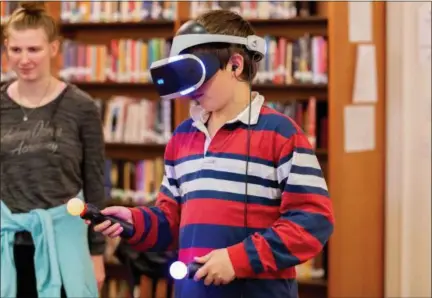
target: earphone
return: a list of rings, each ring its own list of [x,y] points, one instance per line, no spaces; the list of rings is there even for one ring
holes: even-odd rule
[[[232,65],[232,71],[236,71],[238,67],[238,65],[234,65],[236,64]]]

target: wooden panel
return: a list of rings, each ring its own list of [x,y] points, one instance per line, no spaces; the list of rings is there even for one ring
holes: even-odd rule
[[[298,287],[299,297],[302,298],[326,298],[327,296],[327,282],[328,281],[319,279],[320,280],[311,280],[305,281],[299,280],[298,283]]]
[[[373,2],[374,34],[374,41],[377,49],[378,89],[378,102],[376,106],[376,149],[370,152],[352,153],[344,153],[344,123],[343,119],[344,107],[351,103],[353,80],[355,65],[355,45],[348,42],[348,7],[346,2],[333,2],[328,4],[329,24],[329,42],[330,46],[329,59],[330,72],[329,93],[329,166],[330,192],[333,202],[336,219],[335,232],[329,243],[329,297],[383,297],[383,215],[384,189],[384,127],[385,113],[384,109],[385,93],[385,67],[384,63],[385,45],[385,2]]]

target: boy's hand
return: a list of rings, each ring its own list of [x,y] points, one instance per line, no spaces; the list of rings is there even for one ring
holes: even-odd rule
[[[106,236],[113,238],[117,237],[124,230],[118,223],[112,224],[110,220],[106,220],[106,221],[94,226],[94,231],[101,233]],[[111,206],[113,207],[108,207],[100,211],[104,215],[110,215],[118,218],[133,224],[132,212],[129,208],[118,206]],[[86,224],[90,224],[90,221],[86,220]]]
[[[217,249],[204,256],[195,258],[196,263],[204,264],[196,273],[194,279],[197,281],[205,277],[204,284],[206,285],[215,284],[213,285],[227,284],[234,280],[235,276],[235,272],[230,259],[227,249]]]

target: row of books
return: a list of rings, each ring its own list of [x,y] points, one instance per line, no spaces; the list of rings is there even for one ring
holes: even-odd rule
[[[163,179],[164,171],[164,165],[163,158],[161,157],[154,159],[150,159],[138,161],[117,160],[107,159],[105,162],[105,191],[106,195],[110,200],[114,200],[118,202],[124,202],[128,204],[141,205],[147,204],[155,200]]]
[[[87,22],[139,22],[145,20],[159,20],[157,19],[174,20],[176,17],[177,5],[177,1],[102,1],[75,1],[61,0],[61,20],[66,23]]]
[[[77,81],[106,82],[104,81],[125,82],[136,82],[145,83],[150,82],[151,78],[148,71],[152,62],[168,56],[171,45],[169,41],[161,38],[154,38],[146,41],[142,40],[129,39],[111,40],[109,45],[98,45],[86,44],[70,40],[65,40],[62,46],[62,68],[59,75],[66,80]]]
[[[221,9],[230,10],[238,13],[247,19],[285,19],[300,16],[304,17],[316,14],[316,5],[315,1],[194,1],[190,3],[190,17],[194,18],[207,11]]]
[[[176,19],[177,11],[177,1],[164,1],[160,0],[152,1],[130,1],[126,0],[118,1],[75,1],[61,0],[61,21],[66,23],[89,22],[139,22],[145,20],[155,20],[159,19],[172,20]],[[240,14],[247,19],[282,19],[300,16],[308,16],[316,14],[316,1],[208,1],[190,1],[190,15],[193,19],[200,14],[209,10],[222,9],[232,10]],[[19,6],[19,1],[1,1],[1,19],[4,23],[10,14]]]
[[[265,36],[268,52],[264,59],[260,62],[257,74],[254,83],[264,83],[285,84],[300,83],[327,84],[328,80],[327,47],[327,42],[325,38],[321,36],[311,36],[307,34],[296,40],[291,40],[282,37],[278,38],[271,36]]]
[[[168,56],[171,45],[170,41],[160,38],[155,38],[148,41],[129,39],[112,40],[109,45],[94,45],[81,43],[70,40],[66,40],[63,44],[63,66],[59,76],[67,80],[99,82],[111,81],[118,82],[135,82],[146,83],[151,81],[148,70],[152,62]],[[305,83],[324,84],[328,83],[327,42],[324,37],[306,35],[296,40],[290,40],[286,38],[278,38],[271,36],[266,36],[267,47],[269,52],[261,62],[254,83],[269,83],[280,84]]]
[[[312,96],[306,103],[303,101],[293,101],[287,104],[285,104],[278,102],[266,102],[266,105],[290,117],[300,126],[307,136],[310,143],[314,149],[318,148],[323,149],[327,148],[328,123],[327,116],[323,115],[317,115],[317,100]]]
[[[97,100],[101,110],[101,115],[103,115],[104,132],[105,142],[109,143],[148,144],[166,144],[172,135],[172,115],[171,106],[172,102],[168,100],[156,100],[140,99],[123,96],[114,96],[110,99],[106,100]]]

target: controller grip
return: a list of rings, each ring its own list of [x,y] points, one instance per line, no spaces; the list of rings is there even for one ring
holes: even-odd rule
[[[193,279],[196,273],[196,272],[204,265],[196,262],[193,262],[188,264],[188,273],[187,278],[192,279]]]
[[[111,221],[112,224],[118,223],[123,229],[123,230],[120,235],[120,237],[125,238],[131,238],[135,232],[135,230],[134,226],[130,223],[116,217],[115,216],[103,215],[96,206],[89,204],[87,204],[87,210],[81,216],[81,218],[89,220],[94,224],[99,224],[107,220]]]

